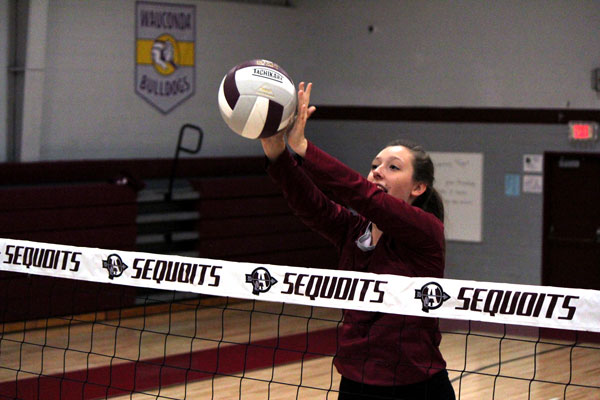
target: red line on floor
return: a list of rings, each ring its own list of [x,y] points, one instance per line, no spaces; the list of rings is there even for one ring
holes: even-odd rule
[[[28,400],[39,399],[88,400],[128,394],[135,392],[145,391],[169,385],[183,384],[222,375],[240,375],[242,372],[276,366],[335,354],[337,341],[336,328],[309,332],[262,340],[247,343],[222,345],[213,349],[104,366],[50,375],[41,376],[0,383],[0,396]]]

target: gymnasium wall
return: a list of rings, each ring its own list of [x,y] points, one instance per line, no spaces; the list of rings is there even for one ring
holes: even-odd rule
[[[8,110],[7,106],[8,80],[8,73],[0,74],[0,97],[0,161],[6,160],[7,148],[7,126]],[[7,71],[9,67],[9,51],[8,32],[9,10],[7,2],[0,2],[0,71]]]
[[[39,149],[40,160],[172,157],[180,125],[190,122],[203,128],[206,136],[200,157],[261,155],[259,144],[238,137],[227,130],[216,108],[216,90],[227,69],[241,61],[262,56],[277,61],[297,80],[314,81],[313,103],[327,105],[552,108],[597,109],[600,99],[592,87],[592,70],[600,66],[600,2],[592,0],[523,1],[507,0],[488,2],[465,0],[456,2],[411,0],[292,0],[293,8],[222,1],[173,1],[196,6],[196,94],[165,116],[134,93],[135,0],[49,0],[44,87]],[[542,194],[504,195],[504,175],[521,172],[522,155],[552,150],[571,150],[564,125],[534,125],[316,121],[311,122],[307,133],[312,140],[365,174],[371,158],[383,143],[402,134],[421,142],[431,151],[484,152],[483,239],[481,243],[449,242],[447,276],[454,278],[540,284]],[[8,34],[0,29],[0,42]],[[7,14],[0,5],[0,19]]]
[[[196,76],[195,95],[165,116],[135,93],[134,73],[135,65],[135,0],[52,0],[50,4],[45,85],[43,126],[40,154],[42,159],[80,158],[169,157],[173,155],[179,130],[185,122],[200,126],[205,132],[202,157],[259,154],[260,149],[258,143],[246,141],[227,131],[217,108],[217,90],[222,78],[229,69],[241,61],[259,57],[277,60],[284,64],[295,65],[300,56],[293,44],[298,36],[298,10],[291,8],[249,5],[227,2],[199,1],[185,1],[180,3],[196,5]]]
[[[243,60],[259,57],[270,58],[280,63],[297,80],[310,80],[315,83],[314,100],[315,104],[358,105],[572,108],[595,108],[600,100],[591,87],[591,71],[600,65],[600,2],[567,0],[547,2],[542,0],[482,2],[477,0],[455,2],[431,1],[293,0],[294,7],[269,6],[226,1],[181,1],[196,6],[196,94],[167,115],[163,115],[134,93],[135,0],[48,0],[48,29],[45,50],[45,69],[39,155],[41,160],[172,156],[178,127],[187,122],[201,126],[207,132],[202,156],[260,154],[259,145],[231,135],[226,129],[216,108],[216,91],[222,77],[229,68]]]

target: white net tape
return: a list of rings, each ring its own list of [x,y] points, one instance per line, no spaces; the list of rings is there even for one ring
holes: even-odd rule
[[[340,270],[316,269],[287,266],[226,261],[210,259],[59,245],[11,239],[0,239],[0,270],[21,273],[166,290],[334,308],[342,308],[427,317],[491,322],[497,323],[600,332],[600,291],[580,289],[433,278],[415,278]]]

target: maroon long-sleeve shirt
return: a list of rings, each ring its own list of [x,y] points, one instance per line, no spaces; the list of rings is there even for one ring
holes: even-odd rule
[[[385,193],[359,174],[310,143],[300,166],[287,150],[267,168],[269,175],[280,186],[291,209],[303,222],[333,243],[340,251],[339,269],[416,277],[442,277],[444,270],[445,241],[443,224],[433,215]],[[348,379],[373,385],[389,386],[409,384],[425,380],[447,366],[438,348],[441,340],[437,319],[353,310],[346,310],[339,330],[338,351],[334,362],[339,372]],[[366,232],[371,221],[384,232],[375,247],[369,250],[358,248],[356,240]],[[345,207],[326,196],[319,187],[328,193]]]

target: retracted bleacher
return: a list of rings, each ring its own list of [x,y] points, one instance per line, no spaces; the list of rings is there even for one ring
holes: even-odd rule
[[[263,157],[237,157],[233,158],[186,158],[179,160],[174,183],[170,185],[169,179],[172,175],[172,160],[164,159],[67,161],[30,163],[0,163],[0,234],[4,237],[71,245],[191,256],[238,261],[313,267],[331,267],[335,266],[336,252],[324,239],[309,230],[292,215],[278,190],[264,172]],[[37,319],[135,306],[144,289],[113,285],[57,279],[17,273],[1,273],[0,278],[0,322],[8,322]]]

